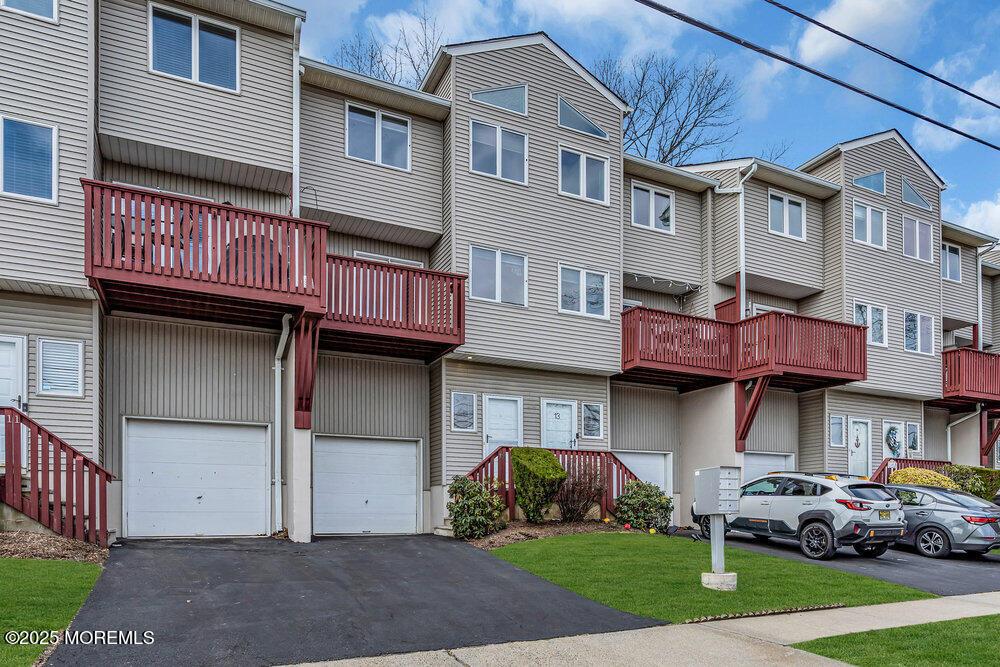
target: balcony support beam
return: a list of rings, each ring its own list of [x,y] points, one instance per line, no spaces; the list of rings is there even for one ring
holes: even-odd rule
[[[735,418],[736,424],[736,440],[735,444],[736,452],[741,453],[745,451],[747,439],[767,389],[770,382],[770,376],[764,376],[755,380],[747,381],[738,381],[734,383],[736,406]],[[747,397],[748,388],[750,393]]]
[[[296,429],[312,429],[313,394],[314,390],[318,351],[320,318],[304,314],[299,319],[295,327],[295,414],[294,425]]]

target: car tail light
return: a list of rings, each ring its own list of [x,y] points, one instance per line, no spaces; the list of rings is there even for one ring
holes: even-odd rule
[[[858,511],[866,511],[872,508],[866,503],[852,499],[836,499],[836,502],[843,505],[851,510]]]
[[[998,519],[995,517],[969,516],[963,515],[963,519],[967,521],[968,523],[976,525],[982,525],[986,524],[997,523]]]

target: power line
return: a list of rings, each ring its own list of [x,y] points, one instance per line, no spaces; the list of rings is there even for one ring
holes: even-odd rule
[[[935,81],[977,100],[1000,110],[1000,105],[975,93],[921,68],[899,58],[887,52],[838,30],[775,0],[763,0],[766,2],[784,11],[881,56],[885,57],[893,62],[930,78]]]
[[[913,110],[828,74],[758,45],[699,20],[670,8],[652,0],[634,0],[638,3],[751,50],[794,67],[873,100],[919,119],[1000,152],[1000,146]]]

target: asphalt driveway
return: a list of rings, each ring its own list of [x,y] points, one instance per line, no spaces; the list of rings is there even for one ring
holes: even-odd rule
[[[453,539],[427,536],[331,538],[304,545],[268,539],[236,540],[138,541],[112,549],[106,568],[72,625],[73,630],[152,630],[153,644],[121,646],[59,646],[48,664],[272,665],[529,640],[648,627],[661,622],[626,614],[597,604],[514,567],[482,551]]]

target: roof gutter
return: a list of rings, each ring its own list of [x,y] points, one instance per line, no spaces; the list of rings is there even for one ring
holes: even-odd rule
[[[745,184],[755,173],[758,167],[758,163],[755,159],[751,164],[748,171],[740,180],[736,188],[722,188],[717,186],[713,191],[718,194],[738,194],[738,284],[737,288],[740,311],[740,319],[745,318],[747,305],[746,274],[746,249],[745,226]]]

